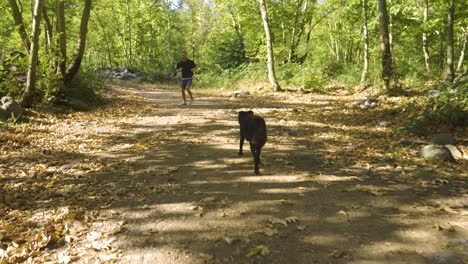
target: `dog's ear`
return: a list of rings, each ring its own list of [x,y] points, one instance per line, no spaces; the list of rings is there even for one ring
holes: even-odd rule
[[[253,116],[254,115],[253,110],[252,112],[251,110],[247,112],[249,116]]]

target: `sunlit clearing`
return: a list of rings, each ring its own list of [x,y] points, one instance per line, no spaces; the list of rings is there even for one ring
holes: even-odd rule
[[[152,207],[157,211],[163,214],[171,213],[169,214],[186,214],[193,213],[193,206],[195,206],[191,203],[172,203],[168,204],[160,204]]]
[[[314,177],[314,180],[319,181],[331,182],[344,181],[352,181],[360,178],[357,177],[355,176],[342,176],[326,175],[322,175],[322,174]]]
[[[300,194],[309,191],[316,191],[319,189],[317,188],[286,188],[271,188],[267,189],[261,189],[258,191],[259,193],[276,194],[289,194],[287,193],[294,194]]]
[[[274,176],[250,176],[240,177],[239,180],[241,182],[261,182],[263,183],[268,182],[272,183],[279,182],[301,182],[305,181],[301,178],[296,176],[282,175],[276,175]]]
[[[433,230],[431,229],[427,229],[423,230],[400,230],[395,232],[397,236],[401,238],[403,240],[411,240],[417,243],[421,241],[423,241],[426,243],[430,243],[437,242],[437,237],[433,235]]]
[[[235,150],[231,152],[234,154],[232,155],[237,155],[236,152],[236,151],[238,148],[238,146],[233,144],[227,144],[223,145],[216,145],[212,147],[216,149],[231,150]]]
[[[335,246],[344,243],[348,243],[348,238],[342,237],[344,236],[329,234],[331,235],[316,235],[305,237],[303,240],[304,243],[306,243],[314,245],[321,245],[326,246],[331,245]]]

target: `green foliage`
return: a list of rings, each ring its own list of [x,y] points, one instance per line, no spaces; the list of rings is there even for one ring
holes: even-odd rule
[[[102,102],[103,96],[105,89],[104,84],[100,77],[92,72],[80,72],[73,80],[71,84],[65,91],[64,97],[68,99],[77,99],[81,101],[92,105],[96,105]]]
[[[413,103],[407,106],[406,111],[412,116],[409,120],[409,125],[414,131],[434,124],[452,127],[465,127],[468,123],[468,87],[467,83],[456,86],[452,84],[442,83],[438,89],[439,90],[430,90],[426,91],[426,100],[419,106]]]
[[[326,90],[325,84],[326,86],[328,80],[327,79],[324,75],[319,69],[311,67],[307,67],[303,69],[302,68],[301,79],[301,87],[305,90],[309,90],[315,92],[319,92],[323,93],[327,91]]]
[[[237,67],[241,65],[245,60],[245,51],[243,46],[239,39],[234,32],[223,32],[219,34],[213,34],[211,39],[212,43],[208,52],[209,59],[210,69],[213,71],[219,72],[228,69],[232,69]]]

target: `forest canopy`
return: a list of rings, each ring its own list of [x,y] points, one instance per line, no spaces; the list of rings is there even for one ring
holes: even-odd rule
[[[174,66],[183,50],[187,50],[190,58],[198,62],[200,79],[208,85],[223,87],[239,80],[266,80],[267,45],[258,1],[240,0],[198,0],[176,1],[122,0],[78,1],[44,0],[36,1],[11,0],[0,3],[0,10],[5,16],[0,17],[1,76],[2,80],[1,93],[19,96],[25,88],[17,76],[28,72],[30,45],[33,34],[35,4],[42,4],[38,31],[38,89],[47,97],[66,94],[78,68],[83,72],[91,72],[99,68],[116,68],[123,67],[142,72],[152,81],[175,74]],[[390,89],[390,81],[394,80],[394,87],[420,85],[429,80],[438,79],[454,80],[456,73],[466,72],[465,54],[468,24],[467,5],[464,1],[418,0],[406,1],[398,0],[382,1],[354,0],[349,1],[335,0],[284,0],[280,1],[266,1],[276,74],[279,84],[287,89],[298,89],[324,92],[328,84],[336,84],[351,88],[385,84]]]

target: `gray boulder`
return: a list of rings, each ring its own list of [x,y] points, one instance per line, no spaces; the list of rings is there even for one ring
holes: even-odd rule
[[[420,156],[428,160],[440,160],[444,161],[455,162],[455,160],[452,154],[448,148],[444,146],[438,145],[427,145],[423,147],[422,147],[420,151]]]
[[[450,151],[452,155],[455,159],[459,159],[463,158],[463,154],[457,147],[453,145],[448,145],[448,144],[444,146]]]
[[[456,139],[451,136],[452,135],[446,134],[435,134],[434,136],[433,134],[431,141],[433,144],[440,145],[456,145],[457,143]]]
[[[3,120],[5,120],[13,116],[13,117],[17,118],[18,117],[22,114],[23,110],[23,109],[19,104],[14,101],[12,97],[6,96],[1,98],[1,108],[4,110],[0,115]]]

